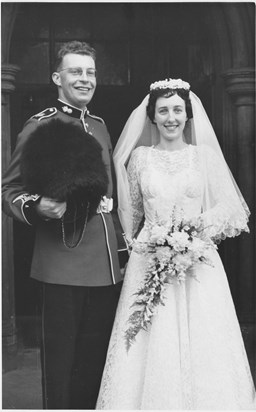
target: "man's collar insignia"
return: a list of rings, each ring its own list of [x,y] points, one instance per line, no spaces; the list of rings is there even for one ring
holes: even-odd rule
[[[57,106],[58,110],[70,116],[75,118],[80,119],[85,117],[87,113],[87,109],[86,108],[83,110],[71,105],[66,102],[61,100],[62,99],[58,99],[57,102]]]
[[[73,111],[70,107],[66,106],[62,106],[62,108],[63,112],[71,114]]]
[[[58,110],[72,117],[79,119],[83,119],[87,116],[88,116],[104,124],[104,120],[101,118],[97,116],[90,114],[88,109],[86,108],[83,110],[75,107],[60,99],[57,100],[57,104],[56,106]]]

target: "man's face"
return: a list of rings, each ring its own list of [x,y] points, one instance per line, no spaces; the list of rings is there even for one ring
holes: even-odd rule
[[[91,100],[93,96],[96,87],[95,64],[94,59],[90,56],[70,53],[64,56],[58,72],[54,72],[52,76],[54,83],[58,86],[59,98],[69,104],[81,109],[84,109]]]

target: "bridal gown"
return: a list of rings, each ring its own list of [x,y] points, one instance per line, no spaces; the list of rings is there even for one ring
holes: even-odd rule
[[[160,305],[148,331],[141,330],[127,353],[124,334],[128,326],[128,319],[133,310],[134,294],[144,280],[147,257],[132,251],[129,261],[110,342],[96,409],[120,410],[195,409],[221,410],[248,409],[255,409],[255,390],[235,310],[225,272],[217,251],[213,250],[211,254],[212,266],[201,264],[194,268],[197,280],[189,276],[183,284],[168,284],[165,294],[165,306]],[[162,151],[154,147],[139,147],[133,153],[129,167],[129,178],[133,210],[134,233],[144,214],[145,222],[138,239],[144,242],[149,238],[148,225],[154,221],[156,213],[164,219],[167,219],[174,205],[182,208],[187,218],[197,216],[201,213],[203,178],[200,172],[197,147],[188,144],[184,149],[172,152]],[[206,213],[205,220],[213,222],[212,230],[218,231],[223,223],[222,215],[225,215],[225,206],[221,202],[227,195],[224,182],[219,175],[217,160],[209,152],[209,170],[213,171],[211,183],[216,193],[216,206]]]

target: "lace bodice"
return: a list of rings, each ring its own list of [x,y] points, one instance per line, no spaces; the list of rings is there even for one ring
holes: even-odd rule
[[[154,223],[156,216],[164,221],[169,220],[174,206],[182,208],[187,218],[198,217],[199,215],[204,219],[209,235],[213,237],[221,233],[221,237],[234,236],[242,230],[248,230],[246,213],[237,213],[236,204],[232,200],[232,193],[228,192],[225,178],[219,166],[217,158],[211,153],[206,151],[208,170],[208,181],[209,189],[214,195],[214,206],[202,214],[205,178],[202,174],[200,166],[199,149],[195,146],[189,145],[182,149],[174,151],[163,151],[154,146],[150,147],[138,147],[132,154],[127,170],[130,187],[130,192],[132,212],[132,236],[136,235],[141,219],[145,216],[145,226]]]

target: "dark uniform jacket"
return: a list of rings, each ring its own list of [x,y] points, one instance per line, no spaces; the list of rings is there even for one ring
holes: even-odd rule
[[[79,122],[87,133],[91,134],[102,146],[102,157],[106,167],[109,182],[106,197],[111,198],[113,194],[112,165],[111,155],[112,151],[110,137],[103,120],[90,114],[88,110],[83,111],[58,100],[56,106],[45,110],[29,119],[18,137],[17,144],[8,169],[2,179],[2,188],[3,211],[10,216],[29,225],[35,225],[36,230],[34,250],[31,269],[31,276],[40,281],[57,284],[84,286],[105,286],[118,283],[121,279],[117,249],[118,251],[117,239],[112,217],[112,214],[103,212],[96,214],[88,221],[82,241],[76,248],[67,248],[63,243],[61,227],[61,222],[58,218],[46,221],[37,216],[34,206],[39,197],[26,192],[22,184],[20,170],[20,159],[23,146],[32,132],[38,127],[39,123],[53,116],[65,121]],[[125,249],[125,244],[119,245],[119,250]]]

